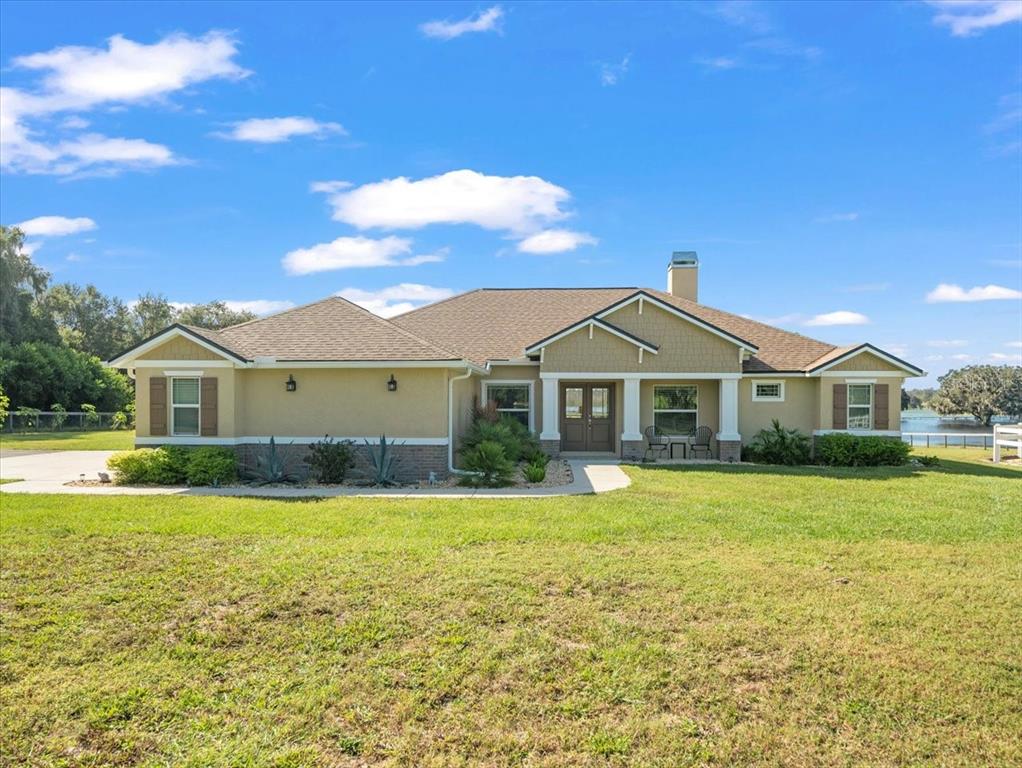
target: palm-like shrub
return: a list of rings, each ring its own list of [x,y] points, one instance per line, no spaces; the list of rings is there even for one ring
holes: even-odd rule
[[[806,464],[810,461],[810,444],[808,436],[795,429],[783,428],[778,419],[773,419],[771,428],[762,430],[755,436],[747,451],[753,461],[766,464],[775,464],[792,466]]]
[[[504,447],[499,442],[484,440],[474,448],[464,453],[464,467],[474,474],[463,477],[462,483],[466,485],[486,487],[502,487],[510,484],[515,467],[514,463],[507,457]]]

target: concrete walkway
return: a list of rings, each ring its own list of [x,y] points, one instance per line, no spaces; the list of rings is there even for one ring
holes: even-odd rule
[[[272,487],[187,488],[183,487],[71,486],[64,484],[82,478],[95,480],[98,472],[106,471],[106,460],[114,451],[59,451],[43,453],[27,451],[17,455],[12,451],[0,456],[0,478],[19,478],[21,482],[0,484],[0,492],[102,495],[155,495],[222,496],[273,498],[325,497],[462,498],[499,498],[550,497],[607,492],[627,487],[631,481],[615,461],[590,461],[574,459],[568,461],[573,473],[573,482],[567,485],[531,488],[477,489],[455,487],[432,488]]]

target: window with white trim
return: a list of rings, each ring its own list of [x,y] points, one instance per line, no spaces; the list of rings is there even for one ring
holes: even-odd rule
[[[171,399],[172,435],[179,436],[198,436],[200,432],[200,377],[176,377],[171,379]]]
[[[785,398],[785,389],[784,382],[776,381],[754,381],[752,387],[752,400],[759,402],[784,402]]]
[[[488,405],[502,415],[515,419],[528,428],[532,430],[532,382],[484,382],[484,397]]]
[[[873,386],[869,384],[848,384],[847,389],[847,429],[871,429],[873,424]]]
[[[654,425],[667,435],[688,435],[694,432],[698,425],[698,387],[693,385],[654,386]]]

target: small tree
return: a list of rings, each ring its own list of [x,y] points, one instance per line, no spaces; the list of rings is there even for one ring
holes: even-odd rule
[[[67,409],[60,403],[53,403],[50,407],[52,414],[52,422],[54,431],[60,431],[67,419]]]
[[[0,427],[1,429],[6,422],[9,412],[10,399],[5,393],[2,386],[0,386]]]
[[[86,429],[98,426],[100,422],[100,416],[94,404],[83,403],[81,405],[81,409],[84,415],[84,425]]]
[[[941,386],[930,405],[941,415],[969,414],[985,425],[989,425],[994,414],[1016,416],[1022,414],[1022,366],[1004,366],[978,365],[950,371],[937,379]]]

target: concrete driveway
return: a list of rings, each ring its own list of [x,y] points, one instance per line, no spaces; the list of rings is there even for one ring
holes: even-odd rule
[[[17,478],[26,481],[26,485],[40,483],[49,487],[80,479],[83,474],[85,479],[94,480],[98,478],[97,472],[106,472],[106,461],[115,451],[21,451],[5,449],[0,456],[0,478],[9,479]]]

